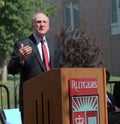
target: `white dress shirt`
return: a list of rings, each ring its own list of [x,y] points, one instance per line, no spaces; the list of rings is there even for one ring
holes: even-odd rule
[[[37,45],[40,55],[42,61],[43,61],[43,57],[42,46],[41,39],[37,36],[34,34],[33,35],[37,43]],[[48,54],[48,58],[50,61],[50,57],[48,45],[46,39],[44,35],[43,40],[44,38],[44,43],[47,49]]]

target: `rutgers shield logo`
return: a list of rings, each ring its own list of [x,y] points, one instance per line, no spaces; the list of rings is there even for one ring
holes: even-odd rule
[[[99,99],[97,85],[97,80],[93,78],[91,79],[92,78],[87,79],[81,78],[83,79],[70,79],[69,81],[70,97],[70,101],[71,115],[72,119],[71,117],[71,124],[99,124]]]

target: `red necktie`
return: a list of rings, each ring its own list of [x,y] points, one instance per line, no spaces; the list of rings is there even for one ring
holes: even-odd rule
[[[41,40],[42,46],[43,56],[46,68],[47,71],[51,69],[49,61],[47,49],[44,43],[44,39]]]

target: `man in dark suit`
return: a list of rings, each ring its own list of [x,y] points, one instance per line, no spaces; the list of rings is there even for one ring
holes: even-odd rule
[[[107,97],[107,101],[108,113],[108,124],[120,124],[120,113],[117,106],[116,106],[113,95],[111,93],[107,92],[106,97]],[[108,84],[110,80],[110,74],[107,70],[106,72],[106,83]]]
[[[120,111],[120,81],[119,81],[117,82],[116,82],[114,86],[113,95],[115,103],[118,108],[118,111]]]
[[[115,112],[116,111],[116,107],[113,99],[113,95],[107,91],[106,98],[107,96],[107,101],[108,113]],[[109,71],[106,70],[106,83],[108,84],[110,80],[110,75]]]
[[[46,37],[45,35],[49,29],[49,18],[43,13],[36,13],[33,17],[32,21],[32,25],[33,33],[32,35],[19,41],[15,42],[13,53],[12,52],[11,58],[8,64],[8,73],[11,74],[16,75],[14,74],[20,73],[20,109],[22,117],[22,120],[24,116],[23,113],[24,104],[23,106],[23,83],[28,80],[39,74],[40,74],[48,70],[54,68],[59,68],[64,66],[62,59],[62,56],[60,47],[56,41],[51,40],[47,38]],[[48,60],[48,63],[49,69],[47,69],[46,64],[44,63],[45,61],[43,53],[42,44],[41,40],[44,40],[44,43],[46,48]]]

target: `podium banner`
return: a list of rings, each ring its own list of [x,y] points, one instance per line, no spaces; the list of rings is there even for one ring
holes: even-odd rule
[[[69,91],[70,99],[70,103],[71,124],[98,124],[100,123],[99,117],[100,119],[99,115],[100,117],[99,108],[99,102],[98,87],[98,83],[96,78],[75,78],[73,79],[69,79]]]

